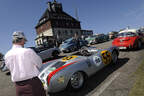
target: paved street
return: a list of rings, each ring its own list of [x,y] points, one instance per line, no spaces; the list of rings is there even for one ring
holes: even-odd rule
[[[88,79],[86,86],[81,90],[77,92],[69,92],[65,91],[54,94],[48,94],[48,96],[128,96],[129,91],[131,88],[135,80],[135,78],[133,74],[136,70],[139,64],[141,63],[142,59],[142,54],[144,51],[144,49],[136,51],[124,51],[120,52],[118,63],[115,65],[111,65],[106,67],[98,72],[94,75]],[[13,84],[10,79],[10,76],[6,76],[5,73],[1,72],[0,73],[0,96],[15,96],[15,89]],[[99,48],[105,48],[111,46],[111,41],[107,42],[95,45],[96,46]]]

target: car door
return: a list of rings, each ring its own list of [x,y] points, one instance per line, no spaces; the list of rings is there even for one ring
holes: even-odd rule
[[[92,68],[91,69],[92,73],[94,73],[98,71],[109,64],[110,64],[112,59],[111,52],[107,50],[101,50],[103,51],[99,51],[97,54],[93,55],[89,58],[90,60],[90,61]]]
[[[42,59],[44,60],[48,58],[50,58],[51,54],[51,48],[40,52],[39,54]]]

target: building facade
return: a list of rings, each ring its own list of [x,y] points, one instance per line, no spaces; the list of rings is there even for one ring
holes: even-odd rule
[[[76,33],[77,36],[81,36],[82,34],[81,28],[80,21],[77,20],[63,11],[62,4],[57,2],[56,0],[52,1],[54,2],[48,2],[48,7],[38,22],[38,23],[35,28],[36,30],[37,36],[35,40],[36,46],[50,46],[54,45],[56,41],[62,42],[63,41],[66,39],[70,38],[71,37],[75,36]]]
[[[93,35],[93,31],[91,30],[81,30],[82,36],[88,37],[86,36],[92,36]]]

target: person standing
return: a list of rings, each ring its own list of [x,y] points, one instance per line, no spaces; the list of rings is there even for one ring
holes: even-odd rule
[[[15,83],[16,91],[16,96],[46,96],[45,90],[44,89],[42,83],[38,77],[37,77],[39,73],[39,68],[40,68],[42,64],[42,60],[41,59],[32,49],[28,48],[24,48],[24,44],[25,44],[27,40],[23,32],[19,31],[15,31],[17,32],[14,32],[12,37],[13,41],[12,40],[13,45],[11,49],[6,53],[4,58],[5,60],[6,67],[10,70],[11,76],[11,81]]]

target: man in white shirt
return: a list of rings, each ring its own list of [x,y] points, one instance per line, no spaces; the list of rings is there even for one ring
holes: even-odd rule
[[[11,49],[6,53],[5,58],[5,62],[6,66],[10,71],[11,75],[11,79],[13,83],[14,82],[16,86],[16,95],[19,96],[46,96],[46,94],[43,87],[41,82],[39,78],[37,77],[39,73],[39,68],[40,68],[42,64],[42,60],[41,59],[32,49],[28,48],[24,48],[24,45],[27,40],[23,32],[18,31],[13,33],[13,45]]]

